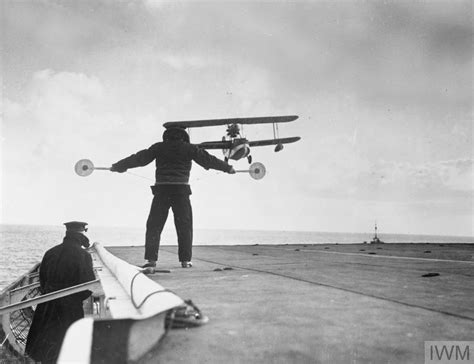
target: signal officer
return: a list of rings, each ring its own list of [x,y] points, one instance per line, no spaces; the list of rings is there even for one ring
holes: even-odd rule
[[[215,169],[232,174],[236,172],[231,165],[213,156],[203,149],[190,143],[189,136],[184,129],[176,127],[170,127],[163,134],[163,141],[153,145],[113,164],[110,171],[122,173],[131,168],[144,166],[155,160],[156,167],[155,178],[155,185],[151,187],[154,196],[146,225],[145,250],[145,258],[146,262],[142,267],[156,267],[161,234],[169,213],[169,209],[173,209],[174,221],[178,238],[178,257],[182,267],[187,268],[191,267],[193,230],[192,208],[189,197],[191,192],[189,176],[193,160],[206,169]]]
[[[41,262],[39,275],[40,281],[40,289],[43,294],[50,293],[62,289],[95,280],[91,256],[84,248],[89,247],[89,239],[84,235],[87,230],[86,222],[72,221],[64,224],[66,228],[66,234],[61,244],[55,246],[46,252]],[[58,357],[62,342],[67,330],[72,323],[84,317],[83,301],[91,295],[92,291],[87,290],[68,296],[43,303],[38,305],[34,313],[33,320],[28,334],[25,352],[36,361],[44,363],[55,363]]]

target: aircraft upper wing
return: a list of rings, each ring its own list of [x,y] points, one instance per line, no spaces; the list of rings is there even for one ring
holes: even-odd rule
[[[233,144],[229,141],[212,141],[208,142],[203,142],[199,144],[196,144],[200,147],[204,149],[230,149],[232,145]]]
[[[222,125],[235,124],[254,124],[273,123],[277,123],[290,122],[295,120],[299,117],[295,115],[291,115],[287,116],[280,116],[258,117],[240,118],[218,119],[199,120],[189,121],[171,121],[163,124],[164,128],[175,127],[189,128],[196,127],[205,127]]]
[[[287,137],[289,138],[284,138],[274,139],[264,140],[250,141],[249,144],[250,147],[257,146],[264,146],[282,144],[293,143],[301,139],[300,137]]]

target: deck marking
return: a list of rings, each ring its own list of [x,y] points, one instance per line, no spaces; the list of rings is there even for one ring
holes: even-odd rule
[[[315,249],[317,250],[301,249],[300,248],[299,252],[311,252],[332,254],[349,255],[364,257],[382,258],[399,259],[418,260],[436,262],[446,262],[461,263],[474,264],[474,261],[444,259],[426,258],[408,257],[398,256],[380,255],[376,254],[372,255],[359,253],[341,252],[330,251]],[[265,249],[281,250],[290,251],[294,252],[294,249],[285,249],[287,248],[282,249],[277,247],[269,246],[265,246]],[[208,246],[200,246],[200,248],[204,247],[215,248],[219,248],[219,246],[206,245]],[[234,248],[234,251],[242,252],[243,251]]]
[[[294,277],[279,273],[257,269],[255,268],[243,267],[226,263],[226,264],[206,259],[198,258],[194,258],[194,259],[210,263],[217,264],[225,266],[230,266],[235,268],[240,269],[273,275],[298,281],[315,285],[344,291],[359,295],[373,298],[399,304],[402,305],[421,309],[454,317],[471,321],[474,321],[473,317],[463,315],[441,310],[434,309],[415,304],[405,302],[390,298],[378,296],[372,294],[364,293],[354,290],[348,288],[344,288],[335,286],[329,284],[312,281],[306,279]]]
[[[367,254],[343,252],[328,251],[320,250],[316,250],[300,249],[299,252],[311,252],[322,253],[333,254],[348,255],[366,257],[379,258],[400,259],[417,260],[437,262],[448,262],[461,263],[474,264],[474,261],[455,260],[443,259],[426,258],[408,257],[397,256],[381,255],[376,254],[372,255]],[[267,246],[264,248],[269,249],[281,250],[280,248]],[[288,251],[294,251],[294,249],[282,249]]]
[[[302,249],[299,251],[310,252],[318,252],[331,254],[352,255],[367,257],[379,258],[400,259],[417,260],[437,262],[448,262],[461,263],[474,264],[474,261],[453,260],[445,259],[424,258],[410,257],[395,256],[383,255],[374,255],[355,253],[333,252],[329,251],[313,250],[308,250]],[[284,250],[288,250],[290,249],[286,249]]]

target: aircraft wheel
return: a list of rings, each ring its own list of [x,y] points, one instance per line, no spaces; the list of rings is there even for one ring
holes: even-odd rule
[[[252,162],[252,156],[249,155],[247,158],[249,164],[253,163]]]

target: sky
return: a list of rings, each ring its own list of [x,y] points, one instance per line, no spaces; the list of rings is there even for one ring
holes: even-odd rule
[[[153,182],[154,164],[122,174],[98,170],[86,178],[74,174],[74,164],[85,157],[98,166],[107,166],[161,140],[165,121],[281,115],[299,115],[296,121],[279,126],[281,137],[300,136],[301,140],[276,154],[271,147],[252,147],[253,160],[264,163],[268,174],[258,182],[245,173],[232,175],[206,170],[195,164],[190,177],[195,228],[371,232],[376,220],[380,232],[473,236],[473,107],[472,6],[470,1],[265,1],[218,2],[138,0],[67,0],[3,0],[1,16],[2,121],[1,126],[1,223],[60,225],[67,220],[86,220],[90,225],[144,227],[152,197],[149,187]],[[191,130],[192,143],[220,139],[225,133],[225,126]],[[273,138],[272,125],[248,125],[242,131],[249,140]],[[236,169],[248,168],[247,160],[231,161]],[[219,158],[224,157],[220,151],[212,151]]]

